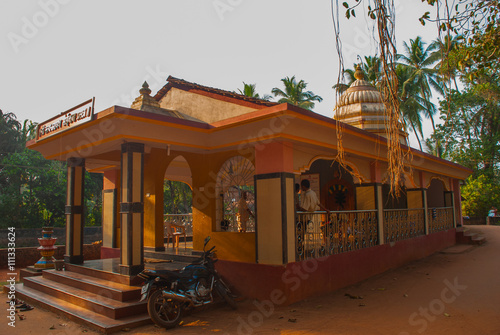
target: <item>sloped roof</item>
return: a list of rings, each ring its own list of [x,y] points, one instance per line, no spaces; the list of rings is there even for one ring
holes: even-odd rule
[[[196,83],[189,82],[182,79],[177,78],[169,76],[167,80],[169,82],[159,90],[154,97],[159,102],[167,93],[172,87],[174,87],[188,91],[195,90],[203,92],[210,93],[212,97],[217,99],[217,96],[220,96],[221,100],[226,100],[223,98],[228,98],[236,100],[234,102],[240,101],[248,105],[252,105],[257,108],[262,108],[277,105],[277,103],[255,98],[250,97],[233,92],[215,88],[201,85]]]

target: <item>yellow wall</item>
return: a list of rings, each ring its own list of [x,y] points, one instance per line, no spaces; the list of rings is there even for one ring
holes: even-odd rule
[[[191,116],[208,123],[213,123],[222,120],[241,115],[256,110],[256,108],[247,107],[232,103],[226,102],[198,94],[189,92],[175,88],[171,88],[165,96],[160,100],[160,107],[178,111]]]
[[[163,194],[164,176],[167,164],[172,158],[166,155],[166,151],[164,150],[153,148],[150,153],[145,155],[144,164],[144,246],[149,247],[164,247],[163,211]]]
[[[408,208],[424,208],[422,190],[408,190],[407,193],[407,202]]]
[[[257,180],[257,186],[258,194],[257,198],[258,246],[257,244],[259,263],[266,264],[275,264],[279,265],[283,264],[282,225],[282,218],[281,213],[282,209],[281,202],[281,177],[269,179],[261,179]]]
[[[209,234],[212,238],[210,245],[215,245],[217,250],[217,255],[220,259],[245,262],[255,262],[255,233],[216,232],[216,200],[218,196],[216,193],[216,185],[217,175],[220,168],[227,159],[240,154],[236,151],[231,151],[205,155],[183,155],[186,159],[191,167],[193,179],[193,250],[202,250],[204,240]],[[247,153],[244,157],[254,163],[254,159],[252,153]]]
[[[375,195],[375,191],[374,186],[358,186],[360,187],[356,187],[356,209],[359,210],[372,210],[376,209]]]

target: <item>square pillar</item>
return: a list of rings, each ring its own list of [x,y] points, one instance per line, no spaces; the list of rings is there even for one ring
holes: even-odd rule
[[[118,213],[119,211],[118,202],[120,178],[120,170],[108,170],[104,171],[103,182],[103,189],[102,198],[103,202],[102,207],[102,218],[103,240],[103,247],[112,248],[119,248],[119,217]]]
[[[256,216],[256,262],[261,264],[282,265],[296,261],[295,210],[295,205],[293,163],[293,145],[288,142],[271,142],[262,144],[255,148],[255,178]]]
[[[280,265],[296,261],[295,235],[294,180],[294,174],[290,173],[275,173],[255,175],[256,213],[256,263]]]
[[[121,227],[121,245],[120,268],[120,273],[126,275],[132,276],[141,272],[144,268],[143,242],[144,208],[143,196],[144,172],[144,144],[140,143],[122,143],[121,166],[121,200],[120,205]]]
[[[165,251],[164,240],[164,190],[165,166],[157,163],[163,159],[165,154],[165,150],[153,148],[150,153],[145,156],[144,175],[144,192],[145,196],[144,203],[144,246],[155,251]]]
[[[84,209],[84,190],[85,168],[85,159],[76,157],[72,157],[67,160],[67,200],[65,208],[66,224],[66,251],[64,257],[65,263],[82,264],[84,260],[83,253],[83,229],[85,220]]]
[[[427,235],[429,235],[430,231],[430,222],[429,220],[428,205],[427,190],[428,189],[424,188],[422,193],[424,209],[424,215],[425,233]]]
[[[452,191],[446,191],[444,192],[445,202],[445,207],[452,207],[453,219],[453,227],[456,228],[457,226],[456,213],[455,209],[454,192]]]
[[[383,224],[384,222],[383,205],[382,188],[382,184],[378,183],[370,183],[364,184],[356,185],[356,210],[377,210],[378,239],[380,245],[385,243],[384,236],[384,228]]]

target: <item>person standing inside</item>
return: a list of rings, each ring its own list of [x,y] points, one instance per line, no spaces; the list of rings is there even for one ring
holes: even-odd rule
[[[298,206],[298,210],[306,212],[313,212],[321,210],[326,211],[326,216],[323,220],[322,216],[310,215],[306,215],[304,218],[307,223],[306,230],[307,228],[307,237],[309,246],[316,249],[320,247],[321,243],[325,243],[326,236],[324,231],[329,218],[330,211],[321,204],[316,194],[310,187],[310,181],[304,178],[301,182],[301,197],[300,206]]]
[[[310,187],[310,181],[306,179],[301,180],[301,195],[300,204],[297,209],[301,211],[308,212],[312,212],[322,210],[329,212],[329,210],[324,207],[320,202],[316,194]]]
[[[238,203],[239,218],[239,222],[238,231],[241,232],[246,232],[247,228],[247,223],[250,217],[254,217],[254,215],[248,207],[248,193],[247,191],[243,191],[240,199]]]

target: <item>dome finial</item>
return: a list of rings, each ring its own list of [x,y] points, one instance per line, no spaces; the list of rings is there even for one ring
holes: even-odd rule
[[[149,84],[145,81],[142,86],[142,87],[139,91],[140,94],[143,95],[147,95],[149,96],[151,92],[151,90],[149,88]]]
[[[357,80],[363,80],[364,78],[364,72],[361,67],[361,64],[359,64],[356,66],[356,70],[354,76]]]

